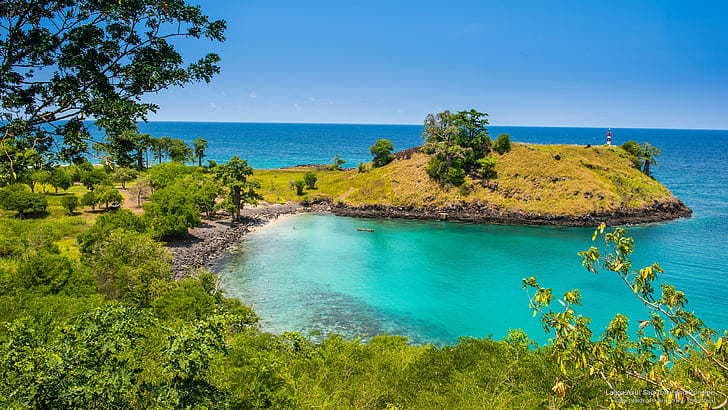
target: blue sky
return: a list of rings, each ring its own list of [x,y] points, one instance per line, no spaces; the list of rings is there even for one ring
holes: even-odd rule
[[[209,84],[164,91],[150,99],[163,107],[151,120],[272,122],[398,123],[419,124],[428,112],[474,108],[489,113],[493,125],[516,125],[683,128],[728,129],[728,23],[728,2],[638,1],[429,2],[359,1],[198,1],[210,16],[228,20],[227,42],[220,44],[201,42],[180,44],[189,57],[213,50],[222,56],[222,73]]]

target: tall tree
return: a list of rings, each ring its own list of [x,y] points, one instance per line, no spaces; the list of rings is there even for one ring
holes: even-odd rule
[[[168,148],[169,156],[172,161],[179,162],[183,163],[193,158],[193,149],[182,140],[174,138],[175,139],[171,139]]]
[[[172,139],[167,136],[156,138],[152,138],[150,142],[150,147],[153,152],[153,156],[155,160],[157,160],[158,164],[161,164],[164,156],[169,154],[169,147],[171,144]]]
[[[378,139],[370,148],[370,152],[373,156],[373,163],[374,167],[380,167],[385,165],[392,161],[394,157],[393,157],[392,153],[394,149],[393,143],[387,139]]]
[[[197,138],[193,140],[193,146],[194,154],[198,161],[198,166],[202,167],[202,161],[205,155],[206,148],[208,147],[208,141],[202,138]]]
[[[241,209],[245,203],[249,203],[253,204],[263,198],[254,190],[260,187],[258,183],[248,179],[253,173],[253,169],[245,161],[234,155],[227,164],[216,167],[215,172],[217,177],[229,190],[229,199],[234,219],[239,219]]]
[[[644,174],[651,176],[650,165],[657,165],[656,157],[660,155],[661,151],[660,149],[648,143],[638,143],[635,141],[627,141],[621,146],[625,151],[631,155],[634,166],[643,171]]]
[[[425,140],[423,151],[431,155],[427,171],[431,177],[443,183],[458,185],[463,183],[466,173],[478,170],[478,161],[486,156],[491,151],[491,141],[488,135],[487,128],[488,123],[487,114],[474,110],[455,112],[445,111],[434,115],[430,113],[425,120],[425,126],[423,135]]]
[[[0,138],[0,173],[8,183],[21,179],[21,174],[41,160],[48,161],[55,136],[63,141],[57,155],[70,162],[80,162],[91,138],[84,119],[94,117],[96,125],[107,133],[109,146],[116,144],[124,131],[135,128],[136,121],[143,120],[159,107],[143,100],[144,95],[170,87],[201,81],[209,82],[214,74],[219,73],[219,56],[210,53],[195,61],[186,63],[174,44],[175,39],[205,39],[224,42],[225,21],[212,20],[197,6],[188,5],[184,0],[140,0],[128,1],[106,0],[11,0],[0,3]]]

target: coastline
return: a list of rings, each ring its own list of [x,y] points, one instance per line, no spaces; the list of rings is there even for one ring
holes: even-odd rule
[[[605,212],[595,212],[585,215],[548,215],[507,210],[480,203],[465,203],[455,204],[444,207],[423,207],[380,205],[351,206],[340,202],[335,204],[325,200],[308,203],[289,202],[284,204],[273,204],[263,203],[251,208],[245,208],[241,211],[242,219],[234,222],[223,218],[205,219],[199,227],[192,229],[186,237],[166,243],[173,257],[172,267],[175,278],[182,278],[194,269],[203,268],[214,270],[220,260],[236,247],[247,234],[274,222],[282,217],[304,213],[317,213],[360,218],[432,220],[484,224],[557,226],[566,227],[593,227],[603,222],[610,225],[640,224],[667,221],[691,216],[693,211],[676,198],[670,201],[657,202],[648,207],[633,209],[628,208]]]
[[[668,221],[692,216],[692,210],[675,197],[671,200],[656,202],[647,207],[639,208],[622,208],[610,211],[601,211],[580,215],[541,214],[537,213],[509,210],[478,202],[453,204],[443,207],[418,207],[412,206],[372,205],[354,206],[338,203],[332,206],[332,213],[339,216],[345,216],[365,218],[388,218],[433,220],[485,224],[522,225],[556,226],[569,227],[594,227],[604,223],[610,226],[618,225],[639,224]]]
[[[199,227],[194,228],[184,237],[165,243],[172,256],[172,270],[175,278],[179,279],[184,277],[194,270],[201,268],[212,269],[229,251],[238,246],[245,235],[276,221],[285,216],[308,212],[329,212],[329,206],[322,204],[308,206],[298,203],[289,202],[285,204],[269,204],[265,203],[249,208],[242,208],[241,213],[241,220],[235,221],[225,218],[204,219]]]

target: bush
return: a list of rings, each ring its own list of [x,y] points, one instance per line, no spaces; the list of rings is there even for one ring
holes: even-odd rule
[[[448,169],[447,176],[447,182],[455,186],[459,186],[463,184],[465,180],[465,171],[461,168],[452,167]]]
[[[497,177],[497,173],[495,169],[496,165],[496,159],[489,157],[478,160],[479,171],[483,179],[492,179]]]
[[[150,197],[150,201],[144,205],[145,212],[144,216],[146,223],[154,237],[160,239],[167,239],[180,236],[187,233],[189,228],[198,226],[201,221],[200,211],[197,205],[194,194],[183,188],[177,185],[171,185],[170,187],[158,190]]]
[[[131,232],[142,233],[146,231],[145,220],[128,210],[122,209],[117,212],[102,214],[91,228],[79,235],[77,239],[81,252],[85,254],[90,253],[95,245],[109,236],[111,232],[120,229]]]
[[[391,141],[386,139],[378,139],[370,148],[370,152],[373,156],[373,160],[372,162],[374,167],[380,167],[385,165],[391,162],[394,158],[392,154],[394,147]]]
[[[360,162],[358,166],[358,172],[360,173],[364,173],[368,171],[368,167],[366,163],[362,162]]]
[[[317,178],[316,174],[310,171],[305,173],[303,181],[304,181],[307,189],[315,189],[316,181],[317,183]]]
[[[127,231],[123,229],[116,229],[107,236],[94,244],[89,253],[84,255],[84,260],[95,274],[98,290],[108,298],[122,301],[139,306],[148,306],[153,297],[153,290],[161,282],[172,280],[172,274],[170,266],[171,257],[168,251],[159,243],[151,239],[148,235]]]
[[[459,188],[459,193],[463,196],[467,196],[471,194],[473,190],[473,185],[467,182],[464,182]]]
[[[61,255],[45,251],[31,253],[23,258],[19,265],[16,276],[17,286],[21,288],[32,289],[40,293],[47,294],[56,294],[66,289],[70,292],[78,292],[80,287],[88,290],[88,286],[78,286],[81,284],[74,281],[74,277],[77,273],[70,259]]]
[[[41,194],[30,192],[26,186],[21,184],[15,184],[6,187],[0,190],[0,208],[7,210],[18,212],[18,216],[22,218],[29,215],[44,213],[47,209],[47,199]]]
[[[493,147],[494,151],[495,151],[502,155],[510,151],[511,149],[511,145],[510,138],[508,134],[502,134],[498,136],[498,137]]]
[[[61,204],[66,211],[67,211],[69,215],[72,215],[79,205],[79,201],[77,196],[73,194],[67,195],[61,198]]]
[[[297,180],[293,182],[292,181],[292,185],[295,190],[296,190],[296,194],[300,196],[305,194],[304,193],[305,184],[304,180]]]
[[[332,163],[329,167],[330,170],[341,170],[341,166],[347,162],[337,154],[332,161]]]

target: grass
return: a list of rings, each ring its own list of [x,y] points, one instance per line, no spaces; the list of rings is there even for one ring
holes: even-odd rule
[[[352,205],[375,204],[406,206],[444,205],[462,202],[481,202],[511,210],[556,215],[579,215],[597,211],[608,211],[620,208],[639,208],[655,202],[672,199],[672,195],[666,187],[634,168],[627,154],[620,147],[561,145],[543,145],[514,143],[511,151],[503,155],[495,154],[497,178],[487,181],[467,179],[472,189],[468,194],[456,187],[444,187],[431,180],[425,171],[428,158],[425,154],[415,154],[409,159],[397,160],[386,166],[361,173],[356,170],[333,171],[329,170],[315,170],[318,180],[317,189],[309,190],[302,196],[297,195],[290,182],[301,178],[312,168],[297,168],[255,171],[254,177],[260,184],[264,200],[276,203],[324,198]]]
[[[61,204],[61,200],[64,196],[75,195],[80,199],[88,190],[83,185],[74,185],[65,191],[61,190],[56,194],[50,185],[46,186],[36,185],[36,192],[44,194],[48,202],[47,214],[41,216],[22,219],[17,218],[15,212],[0,210],[0,236],[4,230],[20,232],[24,231],[31,232],[35,235],[42,235],[54,238],[54,242],[59,248],[62,254],[77,259],[81,256],[76,239],[78,235],[93,225],[97,217],[104,213],[102,209],[92,210],[88,207],[79,206],[72,216],[68,214]],[[122,191],[122,196],[126,193]],[[4,266],[0,265],[0,269]]]

